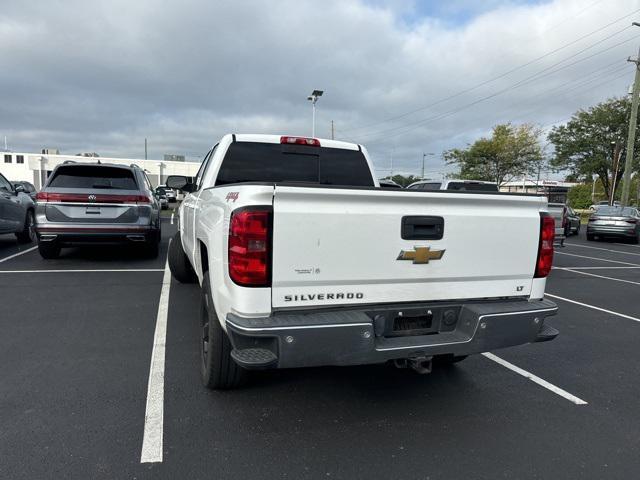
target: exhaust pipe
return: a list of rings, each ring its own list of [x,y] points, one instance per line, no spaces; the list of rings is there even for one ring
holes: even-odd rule
[[[41,234],[39,237],[39,241],[43,242],[47,242],[54,241],[57,237],[57,235],[53,234]]]
[[[127,235],[127,239],[128,239],[134,242],[144,242],[145,240],[145,236],[143,235]]]

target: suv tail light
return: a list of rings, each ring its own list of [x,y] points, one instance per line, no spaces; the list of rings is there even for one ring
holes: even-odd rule
[[[552,267],[553,257],[553,248],[555,233],[555,221],[548,213],[540,213],[540,232],[538,253],[534,278],[542,278],[547,277]]]
[[[238,285],[250,287],[265,287],[270,285],[271,281],[270,263],[271,259],[271,238],[272,212],[270,207],[250,207],[235,210],[231,216],[228,245],[229,277]]]
[[[151,198],[145,195],[117,195],[99,194],[95,195],[90,199],[90,194],[56,193],[38,192],[35,199],[40,202],[53,202],[76,203],[151,203]]]

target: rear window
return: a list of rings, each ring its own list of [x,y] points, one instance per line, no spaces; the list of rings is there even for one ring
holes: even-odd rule
[[[244,182],[303,182],[315,184],[347,186],[374,186],[373,179],[364,155],[360,151],[300,145],[288,145],[252,142],[236,142],[230,145],[217,176],[216,185],[221,185]]]
[[[498,188],[496,184],[485,183],[463,182],[450,182],[447,187],[447,190],[462,191],[479,191],[498,192]]]
[[[629,207],[618,207],[607,206],[598,208],[597,214],[603,216],[636,216],[637,214],[636,209]]]
[[[102,166],[61,166],[55,172],[47,187],[66,188],[99,189],[135,190],[138,189],[133,172],[125,168],[117,168]]]

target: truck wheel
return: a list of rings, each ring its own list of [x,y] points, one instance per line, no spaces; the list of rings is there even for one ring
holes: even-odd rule
[[[246,370],[236,364],[231,357],[232,346],[228,337],[220,325],[213,303],[208,273],[203,278],[200,310],[201,326],[201,377],[204,385],[211,389],[230,389],[237,388],[245,382],[248,374]]]
[[[59,245],[58,245],[56,241],[51,241],[47,242],[38,242],[38,248],[39,252],[42,258],[47,259],[53,259],[58,258],[61,249]]]
[[[467,358],[469,356],[465,355],[456,356],[452,354],[446,354],[442,355],[436,355],[433,359],[434,363],[441,365],[451,365],[459,362]]]
[[[19,243],[29,243],[35,240],[35,229],[34,214],[32,210],[28,210],[26,215],[25,222],[23,229],[21,232],[16,233],[16,236]]]
[[[175,279],[182,283],[194,283],[198,280],[190,262],[183,249],[182,245],[180,232],[178,231],[174,236],[169,246],[168,259],[170,269],[172,274]]]

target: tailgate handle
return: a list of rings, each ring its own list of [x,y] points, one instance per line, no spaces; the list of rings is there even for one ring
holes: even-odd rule
[[[432,216],[404,216],[402,219],[401,238],[407,240],[439,240],[443,238],[444,228],[444,220],[442,217]]]

